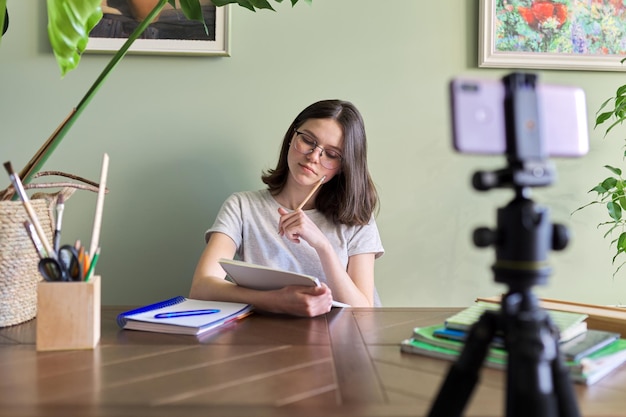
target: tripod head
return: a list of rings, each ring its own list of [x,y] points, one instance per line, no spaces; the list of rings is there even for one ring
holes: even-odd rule
[[[512,73],[502,79],[505,89],[504,104],[507,166],[500,170],[488,172],[480,171],[475,173],[472,180],[474,188],[480,191],[487,191],[493,188],[510,187],[515,190],[515,197],[508,205],[498,210],[497,230],[482,227],[475,230],[473,239],[476,246],[483,247],[494,245],[496,249],[496,261],[492,268],[495,274],[495,281],[507,284],[514,291],[526,291],[534,284],[545,284],[551,271],[547,261],[547,256],[550,249],[561,250],[566,247],[569,239],[569,232],[564,226],[551,224],[548,209],[536,205],[530,198],[530,187],[548,186],[553,182],[556,176],[554,165],[549,161],[546,143],[542,138],[536,86],[536,78],[535,74]]]

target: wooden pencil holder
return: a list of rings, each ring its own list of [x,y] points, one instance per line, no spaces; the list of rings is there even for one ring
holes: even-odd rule
[[[37,311],[37,332],[36,343],[38,351],[82,349],[93,349],[99,342],[101,330],[101,277],[95,274],[89,282],[51,282],[43,281],[38,284]]]

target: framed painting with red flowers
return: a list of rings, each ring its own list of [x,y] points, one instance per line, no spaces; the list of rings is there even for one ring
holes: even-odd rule
[[[479,67],[523,68],[581,70],[626,71],[626,65],[620,62],[626,55],[626,6],[624,0],[480,0],[480,24]]]

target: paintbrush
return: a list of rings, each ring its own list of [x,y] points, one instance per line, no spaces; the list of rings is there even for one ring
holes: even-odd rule
[[[58,194],[56,205],[55,207],[56,211],[56,222],[54,234],[54,242],[53,240],[54,251],[58,251],[60,247],[60,239],[62,223],[62,219],[64,210],[64,198],[62,194]]]
[[[31,239],[36,250],[41,260],[42,259],[46,258],[46,254],[43,245],[38,236],[31,222],[27,221],[23,223],[28,235]]]
[[[47,256],[56,259],[56,254],[50,245],[37,216],[27,195],[19,176],[14,172],[10,162],[5,162],[4,166],[8,173],[12,184],[19,196],[30,220],[34,227],[36,232],[44,247]]]

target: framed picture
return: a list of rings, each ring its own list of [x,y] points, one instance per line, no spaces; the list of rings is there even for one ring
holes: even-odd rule
[[[195,55],[230,56],[229,44],[230,6],[216,7],[208,0],[200,0],[207,30],[201,23],[187,19],[179,7],[174,8],[168,3],[144,32],[141,37],[134,41],[128,53],[145,54]],[[158,0],[102,0],[103,17],[90,33],[86,52],[95,52],[110,53],[118,51],[139,24],[153,8]]]
[[[626,6],[622,0],[480,0],[479,67],[486,67],[580,70],[625,71],[626,66],[620,62],[626,55]]]

